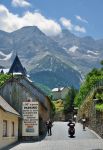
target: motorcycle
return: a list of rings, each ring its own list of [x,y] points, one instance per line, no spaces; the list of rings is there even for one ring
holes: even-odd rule
[[[68,126],[69,126],[68,133],[70,136],[71,137],[73,137],[75,133],[75,124],[73,123],[69,123]]]

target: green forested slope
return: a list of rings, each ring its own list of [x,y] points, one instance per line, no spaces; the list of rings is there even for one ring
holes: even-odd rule
[[[103,68],[101,69],[94,69],[86,76],[85,80],[81,86],[79,92],[76,97],[75,100],[75,105],[80,106],[83,101],[89,92],[96,84],[97,83],[102,80],[103,80]]]

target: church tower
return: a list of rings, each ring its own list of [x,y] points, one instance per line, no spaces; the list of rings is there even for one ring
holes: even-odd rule
[[[8,73],[20,73],[25,76],[27,76],[27,74],[26,70],[22,65],[18,56],[17,54],[12,65],[11,66],[11,67]]]

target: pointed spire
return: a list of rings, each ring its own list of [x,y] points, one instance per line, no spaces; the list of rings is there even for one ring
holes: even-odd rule
[[[25,70],[21,63],[17,54],[16,52],[16,56],[12,65],[11,66],[10,71],[9,69],[9,73],[22,73],[25,77],[26,75],[26,68]]]
[[[17,50],[16,52],[16,56],[19,56],[17,54]]]

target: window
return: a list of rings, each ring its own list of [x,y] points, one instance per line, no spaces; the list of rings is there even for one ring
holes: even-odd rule
[[[11,134],[13,137],[14,135],[14,122],[12,122]]]
[[[7,137],[7,120],[3,120],[3,137]]]

